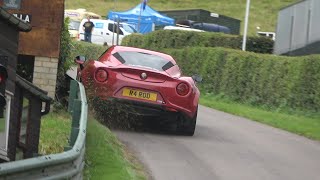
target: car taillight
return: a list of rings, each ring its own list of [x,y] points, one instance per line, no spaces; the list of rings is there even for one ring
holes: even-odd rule
[[[183,82],[181,83],[179,83],[176,88],[177,93],[182,96],[184,96],[188,94],[189,92],[189,88],[188,84],[187,84]]]
[[[101,82],[105,82],[108,78],[108,74],[106,70],[104,69],[98,69],[95,73],[95,77],[96,81]]]
[[[77,33],[77,39],[80,40],[80,35],[81,34]]]

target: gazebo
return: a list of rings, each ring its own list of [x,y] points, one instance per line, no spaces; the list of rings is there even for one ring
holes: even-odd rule
[[[138,32],[143,34],[148,33],[154,30],[154,26],[159,26],[174,25],[174,19],[171,18],[161,14],[147,5],[146,4],[144,9],[142,2],[135,7],[127,11],[122,12],[118,12],[110,11],[107,17],[111,20],[123,22],[125,22],[134,26]]]

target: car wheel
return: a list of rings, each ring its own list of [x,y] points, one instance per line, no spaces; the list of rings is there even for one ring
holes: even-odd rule
[[[199,110],[197,110],[193,118],[185,117],[186,116],[181,116],[180,121],[178,125],[177,131],[179,132],[177,133],[188,136],[193,136],[195,131],[196,124],[197,118],[197,111]]]

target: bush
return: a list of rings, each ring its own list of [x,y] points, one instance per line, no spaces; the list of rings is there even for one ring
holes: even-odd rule
[[[72,41],[71,45],[71,51],[70,56],[69,58],[73,60],[76,56],[80,55],[84,56],[88,59],[98,59],[104,51],[106,51],[108,47],[94,44],[82,41]]]
[[[61,36],[61,40],[60,47],[61,45],[58,67],[57,79],[56,92],[56,100],[57,100],[56,104],[59,104],[65,106],[67,105],[70,80],[65,74],[66,74],[67,70],[69,70],[71,66],[75,66],[74,59],[76,56],[81,55],[85,56],[88,59],[96,59],[108,48],[105,46],[101,46],[85,42],[77,41],[72,41],[69,34],[68,29],[68,23],[69,19],[67,18],[66,17],[64,24]]]
[[[221,94],[235,101],[257,105],[263,105],[275,108],[280,108],[285,107],[313,111],[320,111],[320,74],[318,71],[320,67],[320,56],[289,57],[268,55],[259,54],[221,48],[213,48],[195,47],[197,48],[173,49],[163,49],[162,51],[171,55],[176,59],[185,75],[201,74],[203,77],[203,82],[201,85],[204,91],[216,94]]]
[[[203,76],[203,81],[200,85],[203,91],[230,98],[235,101],[257,105],[267,106],[273,108],[288,108],[312,111],[320,111],[320,74],[318,71],[320,68],[320,56],[315,55],[311,56],[291,57],[268,55],[223,48],[197,47],[185,47],[182,49],[165,49],[166,45],[160,43],[165,42],[172,42],[170,46],[183,47],[180,43],[188,32],[180,34],[180,42],[171,39],[167,40],[158,39],[159,43],[159,47],[155,46],[156,39],[149,37],[145,38],[141,35],[131,35],[129,39],[125,38],[123,46],[130,42],[130,46],[144,47],[150,45],[149,49],[157,50],[171,55],[175,58],[185,75],[199,74]],[[73,56],[81,54],[95,59],[107,48],[83,42],[72,42],[75,50],[72,52]],[[191,36],[187,42],[192,43],[196,37]],[[220,34],[216,36],[226,36]],[[226,46],[229,43],[225,42]]]
[[[148,34],[147,35],[133,34],[125,37],[122,42],[122,45],[129,46],[151,49],[167,48],[171,48],[178,49],[176,48],[195,47],[222,47],[236,49],[242,49],[242,36],[238,36],[226,34],[219,33],[205,32],[200,33],[198,32],[188,31],[166,30],[159,30]],[[247,51],[259,53],[267,53],[271,54],[273,51],[273,42],[270,38],[262,37],[248,37],[246,47]]]
[[[64,22],[64,24],[62,28],[60,43],[60,52],[58,66],[57,78],[56,91],[56,100],[60,103],[66,106],[68,93],[69,86],[68,82],[65,76],[66,71],[68,70],[71,64],[71,60],[69,59],[70,55],[70,45],[71,39],[68,30],[69,19],[67,17]]]

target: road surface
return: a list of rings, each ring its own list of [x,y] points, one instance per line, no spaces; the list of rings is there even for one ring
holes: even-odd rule
[[[194,137],[189,137],[151,132],[147,131],[141,132],[124,131],[114,130],[119,139],[133,151],[146,167],[152,176],[151,179],[160,180],[320,180],[320,142],[314,141],[274,128],[252,121],[201,106],[199,108],[197,128]]]

